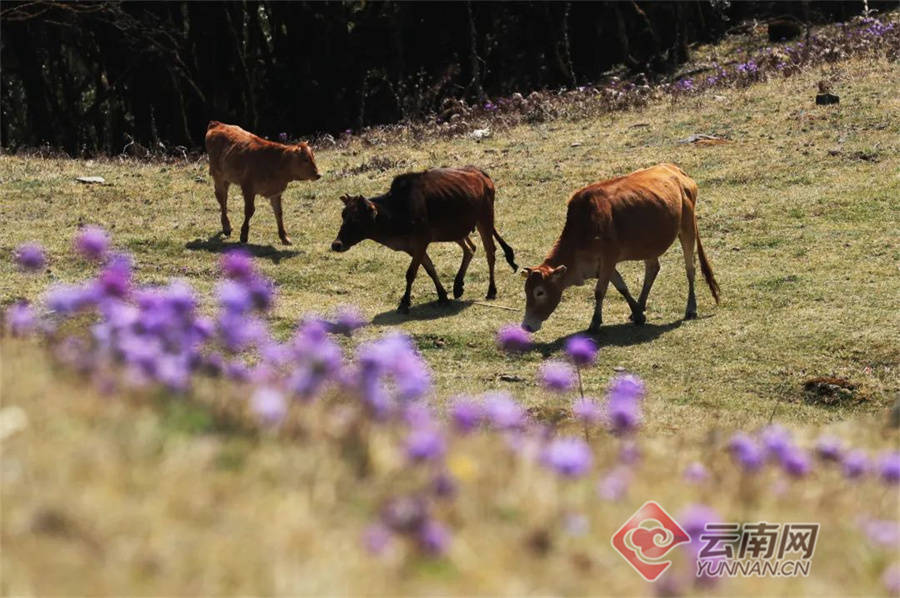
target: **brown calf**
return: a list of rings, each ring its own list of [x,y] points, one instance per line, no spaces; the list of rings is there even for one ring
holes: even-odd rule
[[[240,239],[243,244],[248,241],[249,223],[255,211],[255,195],[261,195],[270,201],[276,220],[279,238],[285,246],[292,244],[284,229],[282,213],[282,193],[291,180],[316,180],[320,177],[312,151],[306,143],[295,145],[286,145],[265,140],[237,126],[210,120],[205,139],[206,147],[209,157],[209,171],[214,180],[215,195],[220,206],[222,230],[227,237],[232,231],[227,212],[227,195],[230,183],[241,186],[244,202],[244,219],[241,229]]]
[[[388,193],[371,199],[343,196],[342,225],[331,248],[341,253],[364,239],[371,239],[394,250],[407,252],[413,257],[406,274],[406,290],[398,309],[402,313],[408,313],[411,300],[411,288],[421,263],[434,282],[440,302],[447,301],[447,295],[425,250],[431,242],[456,242],[463,250],[462,262],[454,281],[454,298],[459,298],[463,293],[465,273],[476,248],[467,235],[477,228],[482,240],[489,268],[488,300],[497,297],[494,275],[495,252],[494,237],[498,241],[509,264],[516,270],[513,251],[498,234],[494,224],[494,206],[495,188],[489,176],[478,168],[467,167],[456,169],[433,169],[418,173],[408,173],[395,177]]]
[[[623,295],[632,311],[631,319],[637,324],[643,324],[647,298],[660,267],[658,259],[678,237],[682,244],[689,287],[685,319],[696,318],[694,250],[695,241],[703,274],[715,300],[719,302],[719,288],[700,241],[695,212],[697,185],[675,164],[660,164],[625,176],[596,183],[575,192],[568,201],[566,222],[560,237],[540,266],[524,269],[526,301],[526,311],[522,326],[528,331],[537,331],[558,305],[564,288],[574,285],[583,285],[586,278],[598,278],[595,293],[595,309],[589,330],[596,333],[602,322],[602,303],[609,281]],[[644,260],[645,274],[642,291],[636,302],[615,267],[619,261]]]

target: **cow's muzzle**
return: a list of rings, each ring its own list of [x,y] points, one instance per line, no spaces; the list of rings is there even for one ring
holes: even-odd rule
[[[343,243],[341,240],[337,239],[331,244],[332,251],[341,252],[346,251],[347,247]]]

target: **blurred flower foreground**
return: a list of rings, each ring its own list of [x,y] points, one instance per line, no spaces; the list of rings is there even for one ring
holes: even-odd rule
[[[803,441],[778,423],[681,448],[679,456],[655,439],[641,437],[648,389],[639,377],[623,372],[612,377],[602,397],[585,396],[581,373],[595,365],[599,349],[591,338],[577,336],[568,340],[561,357],[543,362],[534,375],[546,391],[546,402],[563,413],[547,424],[505,392],[453,397],[435,406],[431,371],[410,337],[397,331],[355,343],[355,334],[367,324],[359,311],[347,306],[328,316],[303,316],[289,340],[279,340],[266,320],[276,300],[276,287],[258,271],[250,255],[238,250],[222,255],[213,316],[205,316],[196,290],[176,279],[163,286],[140,286],[135,282],[132,258],[114,251],[107,232],[87,226],[73,242],[73,258],[95,262],[96,277],[74,284],[53,283],[36,301],[11,304],[4,312],[4,332],[42,344],[54,361],[90,381],[104,394],[153,392],[173,401],[196,401],[197,387],[215,382],[232,397],[219,414],[264,435],[332,444],[347,468],[369,488],[367,523],[359,527],[359,544],[377,562],[468,558],[464,551],[454,552],[455,538],[462,533],[487,550],[494,545],[489,535],[477,533],[485,525],[520,530],[503,547],[512,565],[522,552],[542,557],[555,550],[566,550],[578,567],[588,569],[608,546],[608,537],[643,500],[678,498],[672,513],[692,537],[692,548],[707,522],[773,519],[786,513],[784,504],[802,506],[807,520],[833,526],[839,515],[845,539],[865,545],[865,566],[884,591],[897,591],[900,536],[896,511],[900,478],[900,453],[894,449],[870,451],[832,435]],[[712,586],[715,580],[695,577],[693,565],[697,550],[687,550],[657,589],[671,595]],[[516,325],[503,326],[496,335],[497,348],[511,359],[530,350],[531,337]],[[50,259],[37,243],[20,246],[13,256],[24,275],[39,276]]]

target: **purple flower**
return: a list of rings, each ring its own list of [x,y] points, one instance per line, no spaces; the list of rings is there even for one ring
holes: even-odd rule
[[[484,396],[483,406],[485,417],[490,424],[495,428],[501,430],[508,430],[521,428],[526,422],[526,414],[523,408],[513,399],[506,393],[495,393]]]
[[[388,398],[383,382],[388,379],[392,382],[393,396],[396,400],[403,402],[415,401],[425,396],[431,389],[431,375],[428,366],[415,348],[413,341],[405,334],[390,334],[380,339],[362,344],[357,349],[357,362],[360,368],[358,386],[367,402],[374,406],[378,403],[384,408],[388,408],[389,404],[384,404],[384,399]]]
[[[860,523],[861,528],[868,538],[870,542],[876,545],[884,547],[893,547],[900,546],[900,522],[893,520],[864,519]]]
[[[99,226],[89,225],[82,228],[75,240],[75,249],[84,257],[91,260],[101,260],[105,255],[109,246],[109,238],[105,230]]]
[[[409,459],[413,461],[420,461],[437,460],[443,457],[446,451],[446,444],[444,439],[439,431],[431,427],[426,427],[410,432],[406,440],[406,453]]]
[[[729,449],[734,459],[738,461],[745,471],[753,472],[759,470],[765,462],[765,456],[763,450],[757,445],[755,441],[742,432],[738,432],[732,438],[729,443]]]
[[[448,530],[438,522],[432,519],[428,519],[424,524],[419,532],[418,537],[419,544],[423,551],[431,555],[436,556],[444,554],[449,546],[451,538]]]
[[[279,141],[282,143],[286,143],[288,139],[288,134],[285,132],[280,132],[279,135]]]
[[[420,402],[418,403],[411,403],[405,406],[403,410],[403,419],[407,425],[414,429],[419,428],[434,427],[435,421],[431,408],[427,405]]]
[[[497,109],[497,106],[489,101],[484,104],[484,109],[488,111],[493,111]]]
[[[617,501],[624,497],[627,491],[631,481],[632,475],[629,469],[623,466],[618,466],[601,478],[597,485],[597,493],[603,499],[609,501]]]
[[[558,361],[545,361],[539,368],[539,379],[542,385],[547,389],[556,392],[565,392],[574,388],[576,374],[572,366],[564,362]]]
[[[871,466],[867,454],[862,450],[851,450],[843,456],[842,463],[843,475],[849,479],[856,479],[862,476],[868,472]]]
[[[783,461],[794,448],[790,432],[783,427],[777,424],[774,424],[764,427],[760,434],[761,441],[768,455],[773,456]]]
[[[242,281],[246,281],[256,276],[256,270],[251,255],[243,249],[234,249],[222,255],[220,262],[222,272],[225,277]]]
[[[375,555],[381,555],[389,546],[393,538],[393,534],[390,529],[380,523],[376,523],[367,527],[363,535],[363,544],[368,553]]]
[[[843,448],[840,439],[832,436],[823,436],[818,439],[816,446],[816,453],[822,460],[839,462],[843,452]]]
[[[463,433],[468,433],[477,427],[481,422],[484,416],[484,410],[480,404],[470,399],[463,397],[459,397],[454,400],[450,410],[451,419],[457,430]]]
[[[803,450],[796,447],[792,447],[783,454],[780,460],[783,468],[789,475],[796,478],[805,477],[811,469],[811,463],[808,454]]]
[[[437,473],[432,480],[432,489],[436,496],[443,498],[451,498],[455,496],[457,492],[457,483],[452,475],[444,471]]]
[[[573,403],[572,408],[573,416],[586,425],[591,425],[595,424],[601,420],[603,413],[599,404],[595,400],[585,397],[576,399]]]
[[[381,511],[382,521],[391,529],[399,533],[411,533],[421,529],[428,516],[427,506],[421,498],[410,496],[401,496],[390,500],[384,505]]]
[[[287,407],[283,394],[277,390],[269,387],[263,387],[256,390],[251,398],[251,408],[254,414],[266,425],[274,425],[279,423],[285,416],[287,412]]]
[[[529,333],[516,324],[508,324],[499,329],[496,336],[496,343],[499,348],[509,353],[518,353],[526,351],[531,345],[532,341]]]
[[[900,595],[900,564],[895,564],[886,568],[883,573],[881,579],[884,586],[890,596]]]
[[[632,394],[618,394],[612,393],[609,398],[606,409],[606,414],[607,422],[612,432],[618,434],[626,434],[632,432],[640,425],[641,415],[641,408],[639,400]]]
[[[568,340],[565,347],[565,352],[569,357],[577,366],[582,367],[593,365],[596,359],[597,351],[597,345],[592,339],[581,335],[576,335]]]
[[[618,456],[619,462],[626,465],[632,465],[638,462],[642,458],[642,453],[637,443],[633,441],[626,440],[622,442]]]
[[[5,316],[5,320],[6,326],[12,336],[17,337],[23,337],[32,333],[36,327],[37,319],[31,306],[26,302],[22,301],[9,306],[6,311]]]
[[[676,519],[682,528],[691,539],[690,546],[698,551],[702,543],[699,537],[704,531],[707,524],[721,521],[720,517],[716,511],[707,505],[701,504],[692,504],[682,510]]]
[[[67,316],[72,314],[93,304],[95,300],[95,294],[92,287],[87,286],[58,283],[51,286],[45,294],[45,301],[49,310],[63,316]]]
[[[239,359],[235,359],[225,364],[224,371],[225,376],[229,379],[238,382],[244,382],[248,380],[250,374],[249,369],[245,363]]]
[[[364,326],[368,323],[362,316],[360,312],[355,308],[351,306],[342,306],[337,309],[332,329],[333,332],[346,335],[351,336],[354,331]]]
[[[611,397],[629,398],[640,400],[645,396],[645,386],[642,380],[637,376],[630,374],[622,374],[614,377],[612,380],[608,391]]]
[[[108,298],[110,297],[122,299],[128,296],[131,290],[132,276],[132,262],[130,256],[123,254],[118,254],[110,259],[108,264],[98,275],[95,282],[95,288],[97,293],[102,297]]]
[[[900,452],[888,452],[881,455],[878,462],[878,468],[882,481],[891,485],[896,485],[900,484]]]
[[[19,246],[15,252],[15,259],[17,264],[20,269],[26,272],[36,272],[42,269],[46,263],[46,258],[44,250],[42,246],[36,243],[26,243]]]
[[[685,469],[683,473],[683,478],[687,481],[694,483],[701,483],[706,481],[709,477],[709,473],[705,466],[699,462],[696,461],[689,464]]]
[[[252,298],[246,286],[232,280],[226,280],[219,283],[216,290],[219,304],[223,309],[232,314],[242,314],[250,310],[252,303]]]
[[[589,471],[593,462],[593,456],[590,448],[584,440],[574,437],[553,439],[544,450],[542,456],[542,463],[562,476],[570,478],[580,477]]]

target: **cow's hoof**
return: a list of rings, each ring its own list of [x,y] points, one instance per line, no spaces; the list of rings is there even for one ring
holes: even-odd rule
[[[438,296],[438,303],[441,304],[446,304],[450,302],[450,301],[448,297],[445,293]]]
[[[244,244],[248,242],[249,233],[247,232],[242,232],[240,236],[240,242]]]
[[[601,325],[598,324],[596,325],[592,323],[588,328],[587,330],[588,334],[595,335],[600,333],[601,329]]]
[[[404,315],[409,314],[410,310],[410,305],[408,304],[402,303],[397,307],[397,312]]]
[[[698,318],[696,317],[698,317],[696,312],[686,312],[685,316],[684,317],[685,320],[693,320]]]
[[[463,295],[464,289],[464,285],[460,283],[459,285],[455,283],[453,289],[453,293],[454,299],[458,299]]]
[[[492,300],[496,299],[497,293],[496,289],[489,289],[488,294],[487,292],[486,299],[488,300]]]
[[[646,321],[646,316],[642,313],[638,314],[632,313],[628,318],[636,325],[643,325]]]
[[[283,245],[288,246],[292,245],[292,242],[289,237],[285,236],[280,239]]]
[[[223,228],[222,232],[225,237],[229,237],[231,235],[232,231],[231,227],[226,227],[228,228]]]

